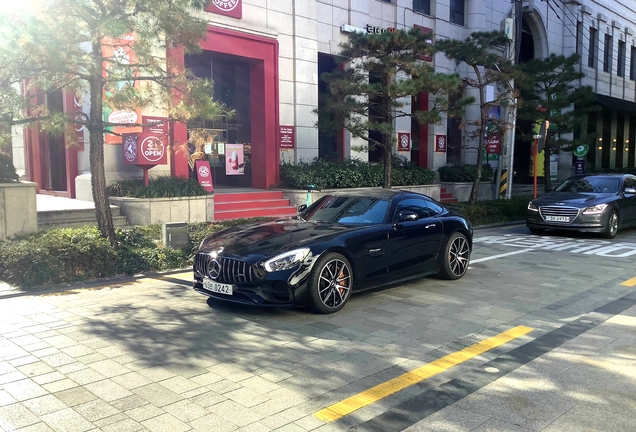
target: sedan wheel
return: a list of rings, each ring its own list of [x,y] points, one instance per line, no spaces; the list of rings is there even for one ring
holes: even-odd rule
[[[466,237],[461,233],[457,232],[452,235],[447,244],[445,249],[444,260],[439,275],[440,276],[445,279],[454,280],[461,278],[467,271],[470,259],[470,248]]]
[[[614,209],[609,215],[607,224],[606,229],[604,234],[606,238],[610,238],[611,239],[615,237],[618,231],[619,223],[619,215]]]
[[[353,284],[353,275],[349,261],[342,255],[335,253],[326,253],[318,259],[313,268],[309,283],[309,294],[310,306],[315,312],[327,314],[336,312],[342,308],[350,297],[351,291]]]

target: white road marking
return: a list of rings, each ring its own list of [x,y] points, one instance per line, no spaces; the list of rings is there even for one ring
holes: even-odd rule
[[[477,263],[490,260],[504,257],[518,254],[527,252],[532,250],[534,249],[521,249],[523,250],[518,250],[511,252],[492,256],[471,260],[471,264]]]

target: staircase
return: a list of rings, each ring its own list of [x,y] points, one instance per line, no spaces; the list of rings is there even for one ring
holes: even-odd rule
[[[214,221],[232,219],[256,217],[289,217],[297,214],[296,208],[290,205],[289,200],[284,198],[282,191],[257,191],[253,192],[215,193],[214,200]]]
[[[94,208],[83,208],[81,209],[47,210],[41,210],[37,212],[38,226],[38,230],[46,230],[54,228],[77,228],[87,226],[97,226]],[[119,207],[111,206],[111,210],[113,217],[113,222],[115,226],[127,226],[126,216],[121,215]]]
[[[442,187],[440,189],[440,201],[443,203],[453,203],[458,202],[458,199],[454,198],[452,194],[446,191],[446,188]]]

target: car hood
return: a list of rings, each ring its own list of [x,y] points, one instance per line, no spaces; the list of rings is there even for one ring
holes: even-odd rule
[[[617,199],[617,194],[613,193],[593,193],[571,192],[550,192],[533,201],[536,206],[550,206],[554,205],[559,206],[568,206],[572,207],[583,208],[609,202]]]
[[[222,250],[222,254],[228,256],[239,256],[260,255],[265,257],[302,247],[306,247],[318,241],[327,241],[342,233],[358,229],[361,227],[343,225],[307,222],[295,219],[285,219],[280,220],[240,226],[225,230],[208,237],[203,241],[199,250],[201,252],[209,252]]]

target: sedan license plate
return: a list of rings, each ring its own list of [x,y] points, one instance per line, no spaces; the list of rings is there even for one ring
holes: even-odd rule
[[[547,221],[560,222],[568,222],[570,221],[569,217],[565,216],[545,216],[545,220]]]
[[[233,295],[233,285],[216,282],[208,278],[203,278],[203,286],[206,290],[217,293],[228,295]]]

